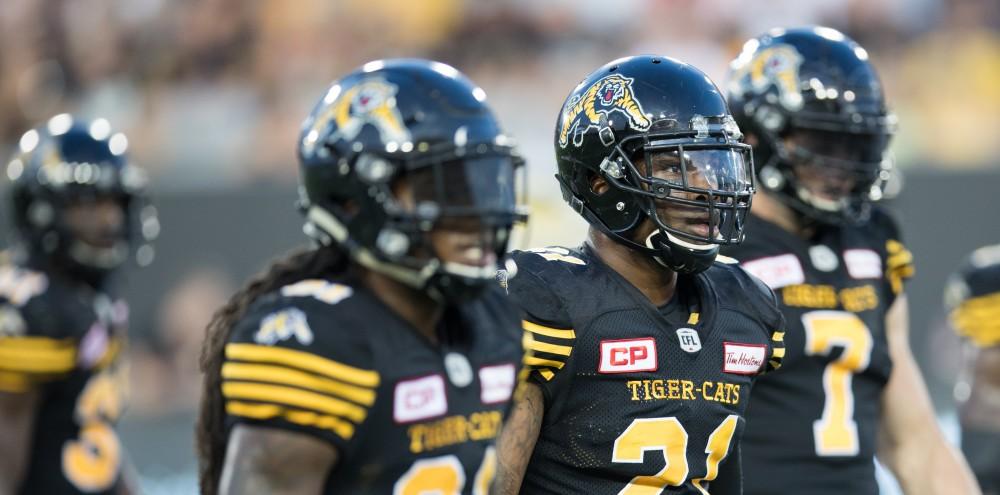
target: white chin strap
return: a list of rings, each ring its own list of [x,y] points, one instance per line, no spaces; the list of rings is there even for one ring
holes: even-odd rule
[[[696,251],[708,251],[714,248],[714,244],[706,244],[694,243],[682,239],[668,232],[664,232],[668,240],[675,245]],[[659,246],[654,245],[653,238],[658,234],[660,234],[660,230],[654,230],[645,240],[645,246],[651,249],[659,250]],[[666,263],[663,259],[658,256],[653,256],[653,259],[659,264],[667,268],[674,269]]]
[[[497,270],[497,266],[478,266],[452,262],[444,262],[442,266],[443,270],[447,273],[467,278],[473,279],[494,280]]]
[[[365,267],[393,278],[410,286],[421,290],[426,288],[428,280],[441,268],[444,272],[458,276],[476,279],[495,280],[496,267],[482,267],[450,262],[441,263],[438,259],[431,259],[419,270],[404,267],[381,261],[368,250],[360,247],[354,250],[354,256],[357,262]],[[311,206],[306,214],[307,218],[333,237],[335,241],[342,244],[347,240],[348,234],[347,228],[334,216],[324,209],[317,206]]]
[[[842,211],[844,207],[844,200],[833,200],[822,198],[812,193],[807,189],[803,187],[798,187],[796,190],[797,194],[802,201],[822,211],[833,213],[836,213]]]
[[[686,248],[697,251],[708,251],[714,248],[715,244],[709,244],[697,243],[689,241],[684,240],[670,233],[671,232],[666,232],[667,238],[673,243]]]
[[[96,247],[78,240],[74,240],[69,247],[68,254],[74,261],[82,265],[103,270],[111,270],[119,267],[125,262],[128,256],[129,248],[128,243],[121,241],[117,242],[113,247],[107,248]]]

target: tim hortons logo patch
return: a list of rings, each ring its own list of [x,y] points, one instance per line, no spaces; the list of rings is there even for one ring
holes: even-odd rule
[[[516,378],[516,370],[514,364],[510,363],[500,364],[500,365],[487,366],[481,367],[478,373],[481,387],[481,402],[485,404],[492,404],[504,402],[510,399],[514,389]]]
[[[763,367],[765,361],[767,349],[766,345],[760,344],[748,344],[728,342],[724,342],[723,372],[728,373],[749,375],[758,373]]]
[[[798,258],[793,253],[747,261],[742,263],[742,268],[762,281],[772,289],[776,289],[790,285],[804,284],[805,278],[802,266]]]
[[[857,279],[876,279],[881,278],[883,274],[882,267],[882,261],[879,255],[874,251],[870,249],[850,249],[843,252],[844,261],[848,272],[851,277]]]

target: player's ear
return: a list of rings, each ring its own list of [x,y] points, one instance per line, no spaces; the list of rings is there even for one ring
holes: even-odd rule
[[[597,195],[601,195],[605,193],[610,187],[606,180],[598,174],[592,174],[590,178],[590,188],[593,193]]]

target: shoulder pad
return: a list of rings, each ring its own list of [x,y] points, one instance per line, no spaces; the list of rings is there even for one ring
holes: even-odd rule
[[[281,288],[260,297],[250,304],[239,322],[234,326],[231,339],[263,345],[277,345],[306,348],[312,345],[316,338],[314,328],[324,328],[329,334],[338,331],[337,319],[345,312],[336,305],[347,299],[354,293],[350,286],[332,283],[325,280],[305,280]]]
[[[328,304],[336,304],[353,295],[353,288],[347,285],[336,283],[322,279],[306,279],[281,287],[278,291],[282,297],[310,297]]]
[[[531,319],[557,325],[565,325],[570,322],[564,304],[559,295],[563,287],[572,284],[573,273],[581,267],[587,266],[587,261],[571,251],[564,248],[547,248],[543,250],[519,251],[513,252],[511,258],[516,264],[517,272],[507,280],[509,294],[517,304]]]

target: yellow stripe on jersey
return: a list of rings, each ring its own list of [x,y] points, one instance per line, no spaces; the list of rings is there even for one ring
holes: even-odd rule
[[[767,372],[774,371],[782,367],[783,359],[786,354],[786,350],[784,346],[785,331],[773,331],[771,338],[772,344],[771,346],[772,350],[768,365]]]
[[[692,312],[688,320],[687,324],[690,325],[695,325],[698,323],[700,316],[698,312]]]
[[[27,375],[20,373],[6,372],[0,371],[0,392],[17,393],[28,391],[32,385]]]
[[[278,364],[311,372],[341,381],[364,387],[377,387],[380,381],[379,374],[375,371],[358,368],[344,364],[306,352],[283,348],[239,343],[231,343],[226,345],[226,357],[231,360]]]
[[[886,249],[888,256],[886,261],[887,271],[886,275],[895,294],[902,292],[904,279],[912,277],[915,272],[912,253],[899,241],[889,239],[886,244]]]
[[[572,329],[559,329],[541,325],[525,320],[521,322],[524,330],[537,334],[550,337],[562,339],[575,339],[575,331]]]
[[[292,410],[274,404],[254,404],[237,401],[227,401],[225,406],[227,414],[261,420],[271,419],[279,417],[291,423],[306,426],[329,430],[346,440],[350,440],[354,433],[354,426],[348,422],[335,417],[322,415],[309,411]]]
[[[951,312],[949,316],[952,326],[957,330],[959,334],[970,339],[976,345],[982,347],[989,347],[1000,343],[1000,292],[968,299]]]
[[[563,345],[551,344],[536,340],[526,333],[522,340],[523,347],[527,350],[550,353],[565,356],[570,356],[572,351],[572,347]]]
[[[565,365],[564,359],[572,354],[572,345],[575,338],[575,331],[571,329],[562,329],[549,327],[525,320],[521,322],[524,330],[522,342],[525,352],[523,363],[527,368],[538,373],[545,381],[550,381],[555,375],[554,369],[562,369]],[[537,339],[543,337],[557,340],[554,342],[547,342]],[[547,357],[539,357],[537,353],[545,353]]]
[[[335,396],[370,407],[375,401],[375,393],[373,389],[351,385],[282,366],[228,362],[223,365],[221,372],[222,377],[227,380],[246,380],[269,383],[279,385],[288,385]]]
[[[553,368],[560,369],[564,367],[564,363],[558,361],[547,359],[539,358],[532,356],[525,355],[524,360],[524,364],[531,366],[542,367],[548,367]]]
[[[69,372],[75,367],[76,355],[76,349],[73,341],[69,339],[54,339],[42,337],[5,337],[0,339],[0,370],[15,372],[52,374]]]
[[[227,399],[247,400],[272,403],[312,410],[334,416],[347,418],[356,423],[362,422],[368,413],[366,409],[346,401],[318,393],[284,386],[241,382],[223,382],[222,387],[222,394]]]

